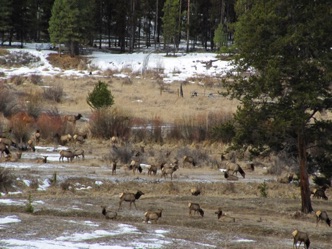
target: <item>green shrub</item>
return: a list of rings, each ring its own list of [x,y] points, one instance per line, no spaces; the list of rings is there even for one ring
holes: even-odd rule
[[[107,89],[107,84],[101,81],[98,81],[98,82],[95,86],[92,92],[88,94],[87,101],[88,104],[94,109],[100,109],[100,108],[112,106],[114,103],[114,99],[112,95],[110,90]]]
[[[268,187],[265,181],[259,185],[258,188],[260,190],[260,194],[262,198],[263,197],[266,198],[268,194],[267,192],[268,188]]]

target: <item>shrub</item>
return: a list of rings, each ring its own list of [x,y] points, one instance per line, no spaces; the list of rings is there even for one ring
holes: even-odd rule
[[[39,75],[33,74],[29,76],[29,78],[32,84],[38,85],[42,83],[42,77]]]
[[[0,86],[0,109],[6,117],[10,116],[18,110],[18,99],[17,94],[12,91],[5,86],[5,84],[1,83]]]
[[[0,192],[3,192],[8,193],[8,188],[9,190],[12,186],[14,179],[14,177],[8,169],[1,167],[0,168]]]
[[[40,131],[41,137],[44,139],[52,139],[53,137],[56,133],[61,134],[64,128],[63,126],[63,122],[60,115],[59,114],[57,108],[52,108],[54,109],[50,110],[46,113],[42,113],[38,118],[36,122],[37,126]]]
[[[55,102],[60,103],[64,94],[63,87],[61,84],[55,84],[55,85],[47,87],[45,87],[43,92],[43,96],[45,99],[55,101]]]
[[[29,194],[28,199],[26,205],[26,209],[24,210],[28,213],[32,213],[34,212],[34,208],[32,204],[32,198],[31,194]]]
[[[12,188],[13,183],[14,181],[14,177],[8,169],[1,167],[0,168],[0,191],[3,192],[8,193],[8,189]]]
[[[268,188],[268,187],[265,181],[259,185],[258,188],[260,192],[261,197],[262,197],[266,198],[268,194],[267,192]]]
[[[35,118],[37,118],[40,114],[42,110],[41,106],[41,99],[39,94],[37,93],[30,95],[27,100],[26,109],[27,107],[27,113]]]
[[[115,135],[122,137],[128,137],[130,132],[131,120],[127,114],[117,109],[101,108],[94,111],[91,116],[90,121],[90,127],[92,135],[96,137],[108,139]]]
[[[97,109],[105,107],[109,107],[113,105],[114,104],[114,100],[110,90],[107,89],[107,84],[101,81],[98,81],[98,82],[95,86],[92,92],[88,94],[87,101],[87,102],[93,109]]]

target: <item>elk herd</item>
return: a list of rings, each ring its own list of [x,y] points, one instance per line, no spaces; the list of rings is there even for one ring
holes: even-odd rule
[[[123,168],[126,174],[131,170],[133,175],[144,173],[150,177],[155,177],[159,174],[160,178],[168,179],[172,181],[177,178],[176,174],[180,169],[180,163],[185,168],[189,168],[193,169],[200,166],[199,162],[193,156],[187,155],[182,156],[180,161],[176,157],[172,160],[163,160],[159,163],[147,164],[142,163],[141,156],[144,152],[144,146],[137,151],[133,151],[131,159]],[[27,151],[36,152],[36,146],[40,144],[43,139],[41,135],[40,130],[36,129],[26,143],[18,142],[8,136],[4,136],[0,137],[0,161],[12,161],[20,159],[23,151]],[[76,158],[85,159],[85,151],[80,146],[84,144],[88,139],[87,134],[67,134],[61,135],[56,133],[53,138],[57,144],[62,146],[66,146],[74,144],[74,148],[68,149],[63,149],[59,151],[59,162],[64,162],[71,163]],[[228,181],[238,181],[241,179],[245,179],[247,175],[245,170],[255,171],[254,163],[250,162],[245,169],[233,158],[228,158],[222,153],[221,158],[218,168],[223,174],[224,178]],[[119,202],[117,210],[111,209],[103,205],[101,212],[106,219],[115,219],[118,217],[117,212],[121,210],[123,202],[128,202],[131,209],[132,203],[137,211],[136,202],[146,194],[139,190],[135,192],[124,192],[119,195]],[[119,159],[117,158],[118,148],[121,140],[115,136],[110,139],[111,147],[110,167],[112,175],[116,175],[119,164]],[[144,215],[144,221],[147,223],[156,223],[167,210],[167,206],[152,210],[145,210]],[[310,244],[309,235],[305,232],[297,230],[292,231],[293,241],[293,247],[298,248],[298,244],[304,243],[305,248],[309,248]],[[203,219],[205,212],[199,202],[191,200],[188,204],[189,217],[197,215]],[[312,197],[318,199],[329,200],[325,192],[330,186],[324,185],[325,186],[315,188],[311,190]],[[330,226],[330,219],[326,211],[322,210],[315,211],[316,227],[321,221]],[[285,184],[292,182],[295,178],[295,174],[292,173],[278,177],[277,182]],[[64,117],[65,121],[75,124],[83,115],[80,114],[76,115],[68,115]],[[187,195],[197,196],[201,195],[202,191],[201,187],[195,187],[190,189]],[[220,207],[214,212],[219,220],[227,216]],[[37,163],[47,163],[48,156],[43,156],[35,159]],[[169,159],[170,152],[164,156]],[[236,218],[228,217],[234,222]]]

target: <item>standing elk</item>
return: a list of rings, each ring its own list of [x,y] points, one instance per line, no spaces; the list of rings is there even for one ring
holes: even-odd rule
[[[170,175],[172,181],[173,176],[173,174],[177,169],[178,171],[178,165],[171,166],[163,165],[161,167],[161,177],[164,177],[166,180],[166,176],[169,175]]]
[[[135,202],[137,200],[144,194],[143,192],[139,190],[139,191],[135,192],[137,193],[124,192],[119,195],[120,199],[119,206],[119,211],[121,207],[123,201],[131,203],[130,204],[130,210],[131,208],[132,203],[133,203],[135,207],[136,210],[137,208]]]
[[[310,245],[310,241],[309,237],[307,233],[296,230],[295,229],[292,233],[293,237],[293,247],[298,248],[297,243],[300,242],[299,247],[303,241],[304,244],[306,249],[308,249]]]

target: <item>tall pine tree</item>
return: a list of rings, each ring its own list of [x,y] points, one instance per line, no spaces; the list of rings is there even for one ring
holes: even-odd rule
[[[6,39],[4,34],[9,33],[9,32],[12,28],[11,17],[13,9],[12,2],[12,0],[0,0],[0,36],[1,44],[2,46]]]
[[[241,72],[254,71],[249,78],[237,78],[234,83],[227,84],[230,96],[239,99],[241,104],[236,113],[234,126],[236,133],[232,141],[234,145],[243,146],[253,146],[259,150],[268,148],[272,151],[278,152],[282,151],[294,156],[299,166],[302,208],[302,212],[307,213],[313,211],[311,203],[308,176],[308,157],[312,158],[324,155],[331,160],[332,150],[332,141],[331,137],[332,123],[323,113],[332,109],[332,94],[331,90],[332,74],[332,52],[331,48],[332,40],[331,32],[332,20],[330,1],[315,1],[299,0],[295,1],[269,0],[257,0],[248,5],[236,6],[241,12],[235,31],[235,41],[238,51],[238,57],[236,61],[237,70]],[[248,1],[239,1],[238,4],[244,3]]]
[[[79,54],[79,44],[88,44],[92,40],[91,38],[93,34],[94,28],[93,20],[94,10],[94,0],[55,0],[52,10],[52,15],[49,24],[49,30],[51,42],[54,44],[59,44],[64,43],[69,49],[71,57]]]

